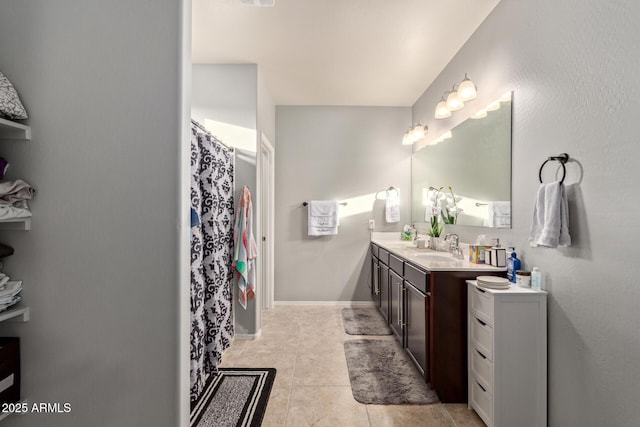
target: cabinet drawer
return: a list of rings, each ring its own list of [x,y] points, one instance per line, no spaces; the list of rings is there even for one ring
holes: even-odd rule
[[[380,261],[387,265],[389,265],[389,255],[390,255],[388,251],[382,248],[379,248],[378,253],[378,257]]]
[[[475,286],[470,286],[470,310],[476,314],[480,318],[492,325],[494,320],[494,299],[492,294]]]
[[[389,267],[401,276],[405,275],[404,274],[404,261],[396,256],[390,253],[389,258]]]
[[[478,349],[473,346],[470,350],[470,361],[471,373],[483,386],[488,392],[493,393],[493,363]]]
[[[408,281],[419,290],[426,294],[429,292],[429,273],[426,272],[408,263],[405,263],[404,277]]]
[[[472,376],[471,379],[471,391],[470,395],[472,409],[473,408],[488,426],[493,426],[493,395],[487,390]]]
[[[493,361],[493,328],[485,322],[472,315],[470,317],[470,329],[471,345],[479,350],[491,361]]]
[[[370,249],[371,255],[377,258],[379,257],[379,248],[377,245],[373,244],[371,244]]]

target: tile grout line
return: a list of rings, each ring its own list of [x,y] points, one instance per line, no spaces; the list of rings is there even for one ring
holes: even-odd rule
[[[453,424],[454,427],[458,427],[457,423],[455,421],[449,411],[447,407],[443,404],[442,407],[445,411],[447,415]]]
[[[296,368],[297,361],[300,349],[300,342],[301,328],[297,328],[297,340],[296,353],[293,364],[293,373],[291,379],[288,399],[287,402],[286,414],[285,415],[284,426],[288,425],[287,424],[289,413],[291,406],[291,401],[294,384]]]

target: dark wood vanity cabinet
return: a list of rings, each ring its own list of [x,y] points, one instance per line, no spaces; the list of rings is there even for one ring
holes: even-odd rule
[[[467,289],[466,280],[475,278],[479,275],[492,275],[505,276],[506,272],[496,271],[429,271],[393,254],[380,247],[377,251],[379,256],[378,282],[377,305],[387,320],[394,334],[403,346],[425,378],[438,393],[441,401],[447,403],[466,403],[468,398],[467,389]]]
[[[389,321],[390,316],[389,314],[390,298],[389,275],[389,269],[384,263],[380,263],[379,278],[379,282],[380,302],[379,309],[385,320]]]
[[[430,380],[428,347],[429,337],[429,332],[428,328],[429,320],[429,296],[422,293],[407,281],[405,281],[404,291],[405,293],[405,312],[404,316],[405,330],[405,344],[406,350],[427,381]]]
[[[390,310],[389,325],[392,331],[402,344],[404,345],[404,332],[402,320],[402,311],[404,307],[403,278],[398,275],[395,271],[390,270],[389,275],[389,280],[390,292],[389,296],[390,302]]]

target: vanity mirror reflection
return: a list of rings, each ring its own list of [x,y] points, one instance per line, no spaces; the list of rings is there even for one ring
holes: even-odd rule
[[[449,186],[453,189],[457,202],[458,212],[443,221],[460,225],[511,228],[511,134],[512,98],[510,92],[491,104],[479,115],[484,117],[470,117],[446,133],[443,140],[436,139],[412,155],[412,222],[417,223],[429,222],[432,215],[434,196],[437,189],[443,187],[440,197],[449,196],[449,207],[453,206]]]

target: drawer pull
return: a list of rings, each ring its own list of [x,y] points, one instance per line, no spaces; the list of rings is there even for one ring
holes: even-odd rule
[[[484,391],[482,392],[487,392],[487,390],[477,381],[476,380],[477,385]]]
[[[477,291],[481,293],[486,293],[486,291],[482,289],[478,288],[476,288]]]
[[[477,322],[481,324],[482,326],[486,326],[486,323],[481,320],[477,318],[476,317]]]
[[[477,349],[475,349],[478,354],[484,359],[486,359],[488,358]]]

